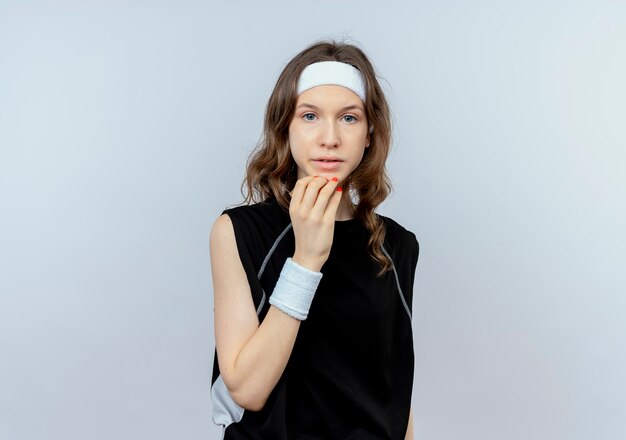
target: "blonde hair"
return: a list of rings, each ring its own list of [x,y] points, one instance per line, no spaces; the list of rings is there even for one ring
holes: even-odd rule
[[[385,166],[391,143],[391,118],[387,102],[371,63],[362,50],[351,44],[324,41],[313,44],[295,56],[282,71],[267,104],[262,138],[248,160],[246,174],[242,187],[246,188],[245,203],[261,202],[273,196],[287,210],[290,202],[289,192],[297,182],[297,168],[290,152],[288,134],[289,126],[294,114],[297,97],[297,83],[301,73],[306,66],[319,61],[338,61],[352,65],[360,71],[365,79],[366,91],[365,111],[368,123],[373,129],[370,138],[370,146],[366,149],[361,162],[348,179],[350,194],[355,198],[356,214],[370,233],[368,248],[370,255],[380,266],[379,276],[391,269],[392,263],[382,250],[385,234],[385,228],[381,218],[373,211],[384,201],[391,191],[391,184]]]

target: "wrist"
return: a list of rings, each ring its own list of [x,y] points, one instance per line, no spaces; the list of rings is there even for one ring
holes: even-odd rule
[[[323,262],[320,262],[319,259],[304,258],[296,253],[293,255],[292,260],[293,262],[305,268],[314,272],[320,272],[322,265],[323,267]]]
[[[319,272],[313,271],[296,263],[291,258],[287,258],[275,287],[269,298],[269,303],[281,310],[285,313],[299,320],[303,320],[307,318],[312,301],[318,285],[323,275]]]

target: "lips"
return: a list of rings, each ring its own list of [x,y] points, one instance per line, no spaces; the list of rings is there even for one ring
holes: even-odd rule
[[[339,166],[343,161],[337,158],[331,157],[320,157],[313,160],[317,167],[323,170],[333,170],[339,167]]]
[[[323,157],[319,157],[315,159],[313,159],[314,161],[329,162],[342,162],[342,160],[336,157],[329,157],[325,156]]]

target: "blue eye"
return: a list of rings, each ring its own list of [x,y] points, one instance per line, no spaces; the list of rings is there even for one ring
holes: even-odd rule
[[[345,121],[351,123],[353,123],[357,121],[357,118],[353,115],[345,115],[344,118]]]
[[[313,121],[315,117],[316,116],[312,113],[307,113],[302,116],[308,121]]]

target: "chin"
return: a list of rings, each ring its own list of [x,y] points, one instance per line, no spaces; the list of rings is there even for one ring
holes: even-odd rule
[[[330,171],[322,171],[316,175],[321,176],[326,178],[329,180],[333,178],[334,177],[336,177],[340,183],[344,181],[347,178],[341,174]]]

